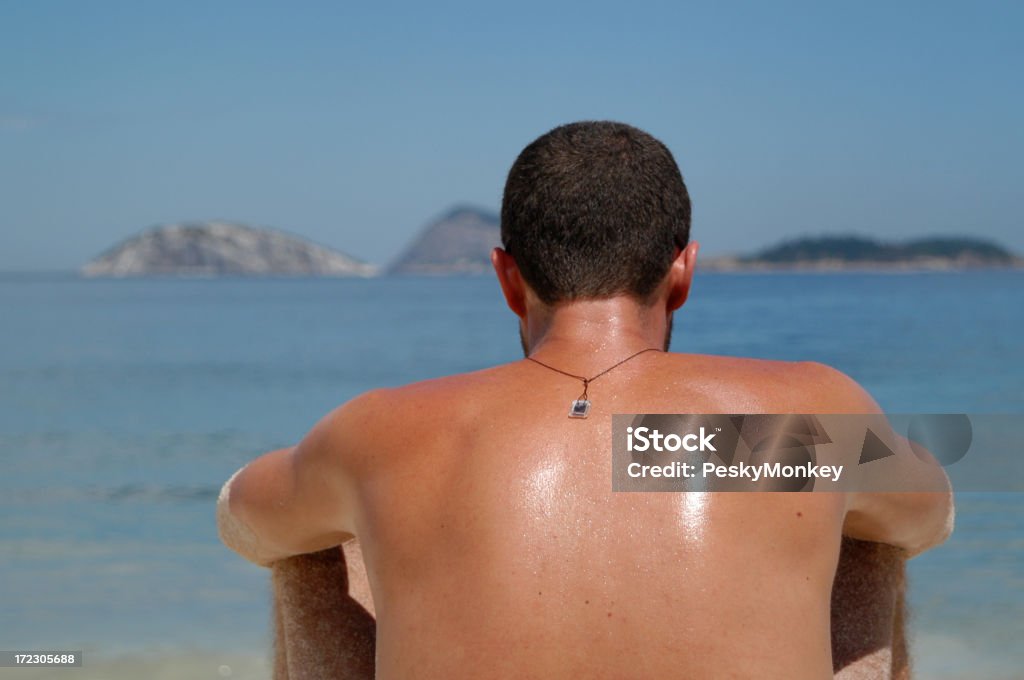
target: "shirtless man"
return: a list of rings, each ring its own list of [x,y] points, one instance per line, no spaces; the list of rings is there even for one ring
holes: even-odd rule
[[[698,250],[689,238],[690,201],[673,157],[661,143],[635,128],[613,123],[579,123],[555,129],[525,148],[510,172],[502,207],[502,243],[492,258],[507,304],[518,318],[526,360],[471,373],[363,394],[328,414],[296,447],[268,453],[244,468],[227,483],[217,514],[225,542],[255,563],[268,565],[293,555],[323,550],[359,536],[376,610],[376,672],[378,678],[721,678],[726,677],[831,678],[830,596],[843,536],[897,546],[912,556],[942,541],[949,532],[952,507],[949,493],[722,493],[612,493],[610,486],[612,413],[878,413],[875,402],[847,376],[823,365],[645,351],[667,349],[673,314],[687,300]],[[615,366],[588,387],[589,417],[567,418],[568,405],[580,395],[580,381],[567,375],[593,376]]]

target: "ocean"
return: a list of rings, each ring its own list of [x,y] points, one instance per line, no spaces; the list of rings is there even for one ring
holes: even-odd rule
[[[0,275],[0,602],[0,649],[85,650],[85,665],[74,677],[268,678],[269,602],[267,572],[242,561],[218,542],[213,507],[221,483],[243,463],[266,450],[292,444],[330,409],[364,390],[484,367],[522,357],[515,322],[491,277],[342,279],[182,279],[86,280],[67,274]],[[698,273],[689,304],[676,316],[673,350],[827,362],[855,377],[888,412],[1024,414],[1024,270],[981,270],[955,273]],[[957,530],[946,545],[909,562],[912,631],[918,678],[1024,678],[1024,493],[958,492]],[[65,671],[0,669],[0,678],[64,677]]]

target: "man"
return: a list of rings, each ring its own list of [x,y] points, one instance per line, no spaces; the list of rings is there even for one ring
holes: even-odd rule
[[[673,316],[689,295],[698,246],[689,242],[690,201],[669,149],[646,133],[623,124],[600,122],[558,127],[526,147],[509,173],[502,205],[502,244],[491,257],[507,304],[517,317],[526,359],[485,370],[364,394],[328,414],[296,447],[266,454],[229,479],[218,510],[224,542],[260,565],[329,548],[358,535],[376,607],[376,672],[378,678],[613,678],[832,677],[830,597],[843,537],[890,544],[914,555],[942,541],[950,530],[951,504],[949,493],[702,493],[612,493],[611,488],[611,416],[615,413],[878,413],[878,405],[850,378],[824,365],[667,353]]]

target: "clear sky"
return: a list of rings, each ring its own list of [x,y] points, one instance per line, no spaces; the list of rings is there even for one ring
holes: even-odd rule
[[[424,2],[68,2],[0,0],[0,270],[72,269],[124,237],[157,223],[220,218],[285,229],[377,263],[389,262],[425,223],[457,202],[498,209],[505,173],[522,146],[557,124],[582,119],[617,119],[642,127],[665,141],[677,158],[694,200],[694,236],[709,254],[744,252],[794,234],[856,232],[895,239],[935,233],[967,233],[990,237],[1024,253],[1021,202],[1024,179],[1024,4],[1015,2],[814,2],[691,3]]]

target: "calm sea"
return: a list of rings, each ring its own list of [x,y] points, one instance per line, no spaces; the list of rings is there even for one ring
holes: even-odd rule
[[[213,506],[220,485],[240,464],[268,449],[293,443],[326,411],[363,390],[478,368],[521,357],[515,323],[491,278],[406,278],[367,280],[82,280],[72,276],[4,275],[0,285],[0,649],[86,649],[87,665],[127,655],[160,660],[166,677],[258,677],[266,671],[233,669],[218,659],[265,656],[268,615],[267,574],[222,548],[215,534]],[[676,317],[675,350],[829,362],[855,377],[891,412],[1024,413],[1024,271],[980,271],[954,274],[699,274],[690,304]],[[920,677],[1021,677],[1024,655],[1024,493],[961,493],[956,533],[946,545],[909,563],[915,646]],[[174,672],[174,664],[202,656],[209,669]]]

